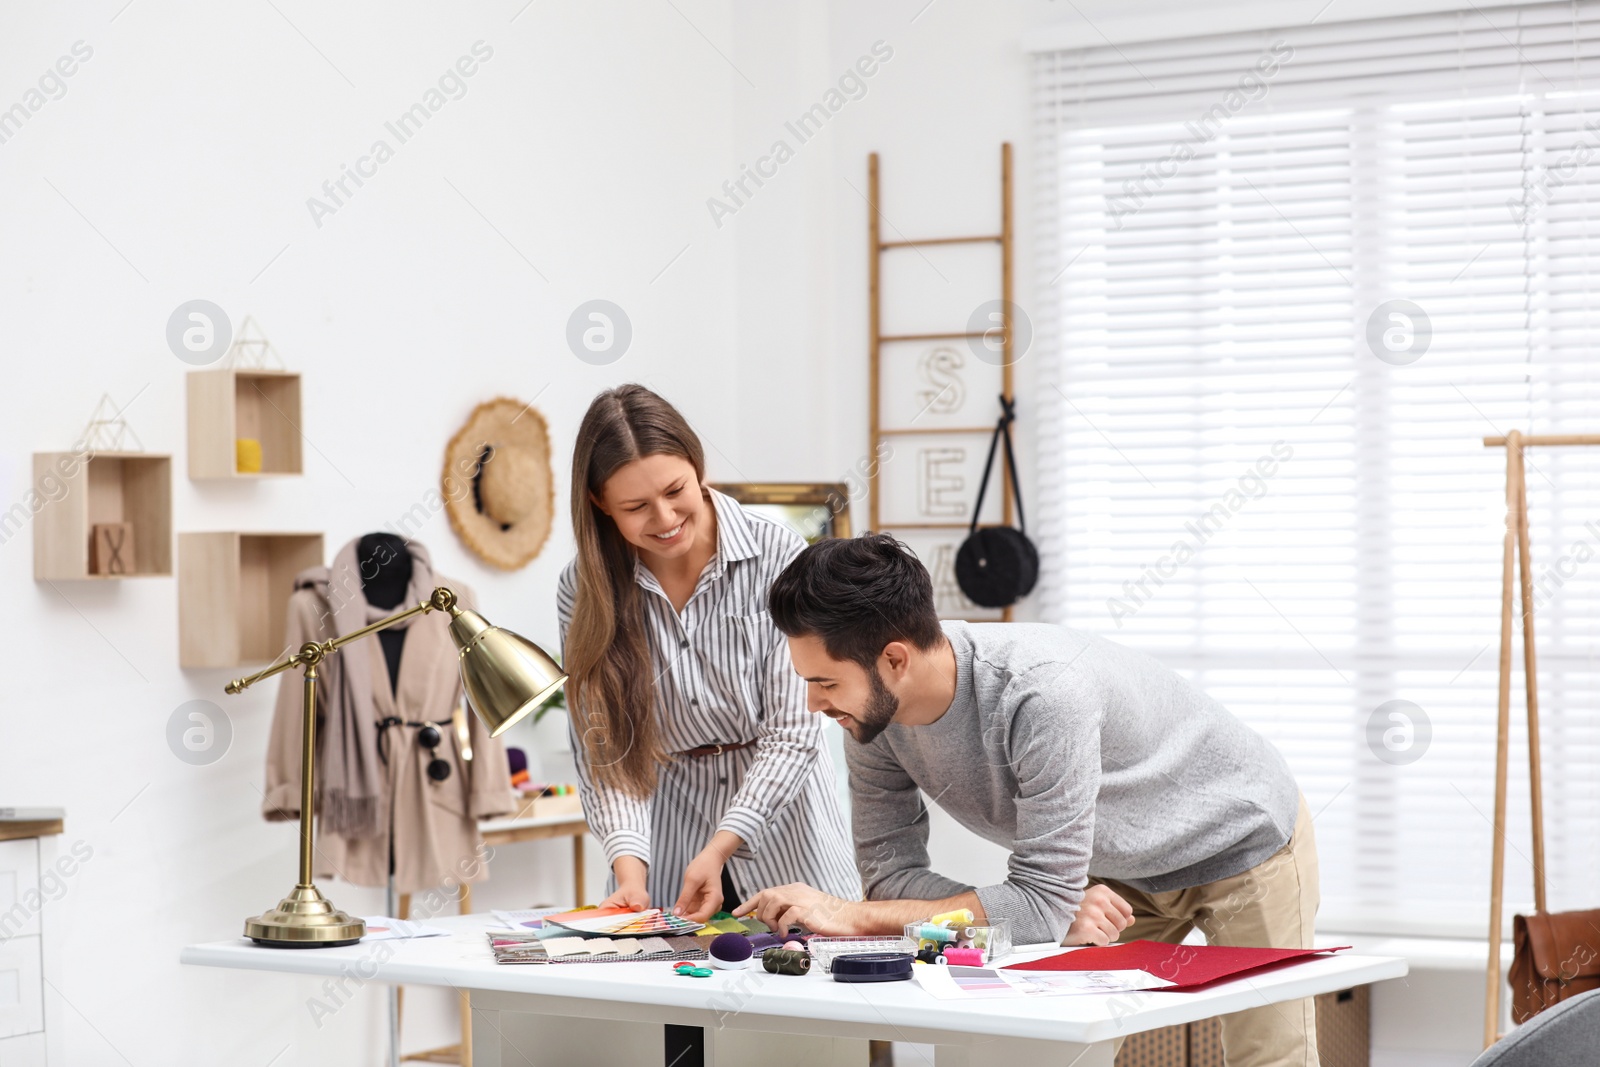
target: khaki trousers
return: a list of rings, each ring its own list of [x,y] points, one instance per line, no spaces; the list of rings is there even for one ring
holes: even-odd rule
[[[1112,880],[1090,878],[1090,882],[1104,884],[1127,900],[1134,912],[1134,923],[1120,935],[1119,941],[1148,940],[1179,944],[1194,928],[1201,930],[1209,944],[1277,948],[1312,948],[1314,919],[1319,902],[1318,864],[1312,822],[1302,794],[1293,835],[1282,849],[1255,867],[1239,875],[1200,886],[1160,893],[1145,893]],[[1221,1036],[1226,1067],[1319,1067],[1315,1030],[1315,1007],[1312,998],[1267,1005],[1221,1017]]]

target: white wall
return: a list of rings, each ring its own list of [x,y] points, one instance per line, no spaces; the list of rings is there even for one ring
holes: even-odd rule
[[[564,506],[568,442],[589,396],[609,383],[642,379],[678,402],[705,438],[714,479],[841,479],[866,453],[866,153],[882,153],[885,225],[908,236],[991,231],[996,225],[999,142],[1016,149],[1018,303],[1035,303],[1027,33],[1058,25],[1061,45],[1205,28],[1208,14],[1173,0],[1058,4],[1045,0],[820,0],[318,5],[105,0],[91,5],[10,4],[0,18],[0,109],[81,39],[94,55],[0,150],[0,187],[7,209],[0,249],[0,312],[7,327],[6,369],[22,395],[1,424],[0,511],[23,496],[32,451],[67,447],[103,391],[122,404],[148,449],[174,453],[177,529],[324,529],[329,550],[404,513],[435,485],[443,444],[475,402],[502,393],[538,402],[556,442],[559,516],[553,541],[530,567],[506,576],[474,562],[437,514],[421,533],[442,572],[474,585],[489,616],[540,640],[554,640],[553,580],[570,553]],[[174,580],[35,584],[28,535],[0,544],[0,581],[13,608],[0,622],[16,683],[0,755],[0,804],[64,805],[68,836],[95,849],[58,904],[68,935],[66,974],[47,1006],[70,1063],[378,1063],[382,999],[370,989],[319,1028],[305,1004],[322,990],[309,981],[179,967],[180,945],[230,936],[290,887],[294,830],[259,820],[261,758],[274,687],[225,698],[227,672],[178,670]],[[165,322],[177,304],[200,296],[262,323],[289,367],[305,373],[306,476],[241,486],[190,483],[183,473],[183,364],[165,347]],[[305,204],[480,39],[495,51],[454,99],[319,228]],[[719,225],[707,205],[879,40],[894,50],[865,88]],[[571,874],[566,845],[546,842],[503,851],[479,907],[564,899]],[[573,358],[563,339],[572,308],[596,296],[620,303],[634,323],[633,347],[617,364],[596,368]],[[188,767],[166,749],[165,723],[177,704],[203,696],[225,707],[235,732],[228,755],[209,767]],[[1005,855],[939,820],[933,855],[948,873],[978,881],[1000,877]],[[1313,17],[1320,1],[1217,9],[1236,21]],[[449,1041],[447,1015],[420,997],[410,1045]],[[358,914],[381,909],[378,892],[332,884],[335,901]],[[929,308],[966,308],[927,274]],[[1018,377],[1026,399],[1033,361],[1024,357]]]
[[[721,181],[732,153],[732,76],[695,26],[728,47],[729,8],[721,3],[536,5],[434,5],[181,4],[8,5],[0,21],[0,98],[8,108],[76,40],[94,55],[0,150],[0,185],[7,208],[0,248],[0,300],[13,401],[1,426],[0,507],[10,507],[28,487],[31,451],[68,448],[104,391],[122,404],[147,449],[174,452],[176,528],[325,530],[329,550],[404,513],[437,483],[444,443],[476,402],[502,393],[537,402],[556,441],[561,523],[538,561],[508,576],[475,562],[437,514],[420,533],[441,571],[475,586],[488,616],[539,640],[554,641],[553,580],[571,551],[564,506],[568,443],[586,401],[604,385],[639,378],[673,396],[712,443],[712,475],[735,478],[741,428],[734,329],[736,244],[699,238],[705,192]],[[294,829],[258,817],[263,747],[276,684],[232,698],[221,693],[230,672],[178,670],[174,579],[35,584],[26,532],[0,547],[0,576],[9,610],[0,621],[14,679],[0,758],[0,803],[65,806],[68,837],[94,849],[59,903],[68,933],[66,975],[46,1006],[69,1063],[376,1064],[381,1002],[374,989],[318,1027],[306,1006],[313,982],[179,967],[182,944],[237,935],[243,918],[268,908],[294,883]],[[179,303],[199,296],[259,320],[289,367],[305,373],[306,476],[238,486],[191,483],[184,473],[184,365],[165,346],[166,319]],[[318,229],[305,204],[479,39],[494,50],[467,87]],[[564,842],[510,849],[478,899],[483,906],[567,898],[571,866]],[[634,323],[632,350],[608,368],[580,363],[563,341],[570,310],[593,296],[622,304]],[[201,696],[221,703],[233,723],[232,749],[215,765],[190,767],[166,749],[166,719],[178,704]],[[382,910],[381,893],[331,884],[334,901],[357,914]]]

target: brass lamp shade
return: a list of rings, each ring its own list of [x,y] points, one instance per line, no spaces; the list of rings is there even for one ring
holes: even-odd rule
[[[538,646],[516,634],[490,624],[474,610],[453,610],[449,630],[460,654],[460,671],[466,696],[474,711],[490,729],[491,736],[498,736],[516,722],[545,703],[568,679],[558,664]]]

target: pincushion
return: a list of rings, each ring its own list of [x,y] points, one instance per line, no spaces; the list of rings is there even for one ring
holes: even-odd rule
[[[722,933],[711,940],[708,950],[712,966],[725,969],[736,969],[745,967],[753,952],[749,937],[743,933]]]

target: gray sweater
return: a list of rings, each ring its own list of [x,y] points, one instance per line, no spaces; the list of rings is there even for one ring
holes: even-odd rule
[[[1149,656],[1084,633],[1046,624],[946,624],[943,628],[954,650],[958,673],[954,701],[940,719],[925,726],[892,725],[867,746],[846,738],[857,859],[868,899],[940,899],[974,888],[930,871],[927,848],[929,820],[919,789],[973,833],[1012,850],[1006,882],[975,889],[987,916],[1010,918],[1015,943],[1059,941],[1070,925],[1091,874],[1151,893],[1188,888],[1242,873],[1268,858],[1288,841],[1297,815],[1299,790],[1284,760],[1274,747],[1214,700]]]

